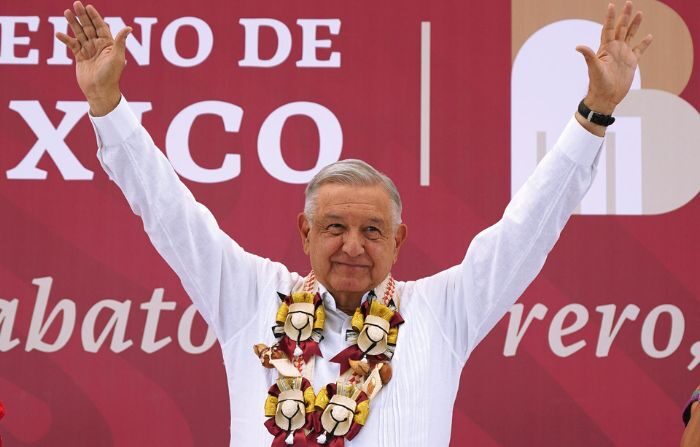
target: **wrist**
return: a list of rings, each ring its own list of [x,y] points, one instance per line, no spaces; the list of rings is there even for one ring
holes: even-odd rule
[[[603,126],[590,122],[577,111],[574,115],[579,124],[591,133],[599,137],[604,137],[607,127]]]
[[[584,104],[589,108],[594,111],[600,114],[607,115],[612,115],[617,105],[617,104],[603,97],[593,94],[590,91],[583,100]]]
[[[86,95],[90,109],[90,115],[97,117],[106,115],[117,107],[121,99],[121,93],[118,88],[114,88],[101,91],[94,91]]]

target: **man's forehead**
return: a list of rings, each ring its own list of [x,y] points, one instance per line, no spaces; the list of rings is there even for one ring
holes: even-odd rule
[[[349,218],[348,213],[326,212],[320,215],[322,220],[332,221],[336,220],[339,221],[343,221]],[[386,223],[386,219],[385,219],[380,216],[371,214],[359,216],[364,219],[362,220],[370,224],[379,225]]]
[[[356,186],[337,184],[327,184],[320,187],[318,193],[317,204],[319,216],[323,217],[332,215],[336,217],[347,217],[347,213],[360,213],[365,214],[368,219],[374,219],[378,221],[383,221],[390,212],[391,206],[391,200],[387,192],[380,185],[364,186]]]
[[[318,199],[332,203],[353,203],[382,204],[390,202],[390,197],[386,190],[380,184],[363,186],[339,184],[335,183],[328,183],[320,186],[318,190]]]

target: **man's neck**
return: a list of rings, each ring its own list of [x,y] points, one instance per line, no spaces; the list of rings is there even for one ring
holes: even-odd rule
[[[340,293],[336,294],[329,290],[329,293],[334,297],[336,304],[336,308],[341,310],[346,314],[352,316],[357,308],[360,307],[361,301],[365,293],[359,294],[348,294]]]
[[[366,293],[350,293],[336,292],[326,287],[327,292],[331,294],[334,299],[337,308],[346,314],[352,316],[357,308],[361,306],[362,298]]]

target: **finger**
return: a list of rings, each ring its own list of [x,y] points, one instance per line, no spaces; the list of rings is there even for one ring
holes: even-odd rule
[[[600,61],[596,53],[590,48],[586,46],[580,45],[576,47],[576,51],[582,54],[584,58],[589,71],[589,73],[596,72],[600,71]]]
[[[632,1],[627,1],[624,6],[623,11],[618,20],[615,30],[615,39],[617,40],[624,39],[627,33],[628,27],[629,27],[632,9]]]
[[[85,45],[87,42],[87,38],[83,31],[82,26],[81,26],[73,12],[68,9],[64,11],[64,16],[67,20],[72,31],[76,38],[80,41],[81,45]]]
[[[127,37],[131,33],[132,29],[131,27],[126,27],[121,30],[118,33],[115,39],[115,47],[120,51],[125,51],[125,46]]]
[[[96,33],[98,37],[112,38],[111,32],[108,26],[104,21],[96,9],[92,5],[88,5],[86,8],[87,13],[95,27]]]
[[[55,35],[56,38],[63,43],[73,52],[74,56],[77,56],[81,49],[81,45],[78,40],[58,31]]]
[[[635,35],[639,28],[642,20],[642,12],[638,11],[635,15],[628,30],[627,34],[625,38],[625,42],[629,43]]]
[[[652,42],[653,38],[654,37],[650,34],[649,34],[639,43],[633,50],[638,59],[640,58]]]
[[[97,36],[95,27],[87,13],[86,9],[80,1],[76,1],[74,4],[74,9],[77,16],[82,26],[84,32],[88,38],[96,38]]]
[[[582,54],[587,64],[588,65],[595,64],[597,60],[597,57],[595,52],[590,48],[586,46],[580,45],[576,47],[576,51]]]
[[[606,16],[601,34],[601,44],[604,44],[610,41],[614,40],[614,33],[615,25],[614,27],[615,17],[615,5],[609,2]]]

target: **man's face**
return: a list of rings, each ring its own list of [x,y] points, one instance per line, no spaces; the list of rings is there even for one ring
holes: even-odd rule
[[[319,281],[328,288],[335,298],[349,304],[347,299],[359,300],[364,293],[377,286],[388,274],[399,253],[399,249],[406,236],[406,226],[402,224],[395,226],[392,217],[392,204],[389,195],[380,185],[368,186],[350,186],[338,184],[326,184],[319,187],[313,223],[309,223],[303,213],[299,215],[299,227],[305,253],[310,257],[311,265]]]

